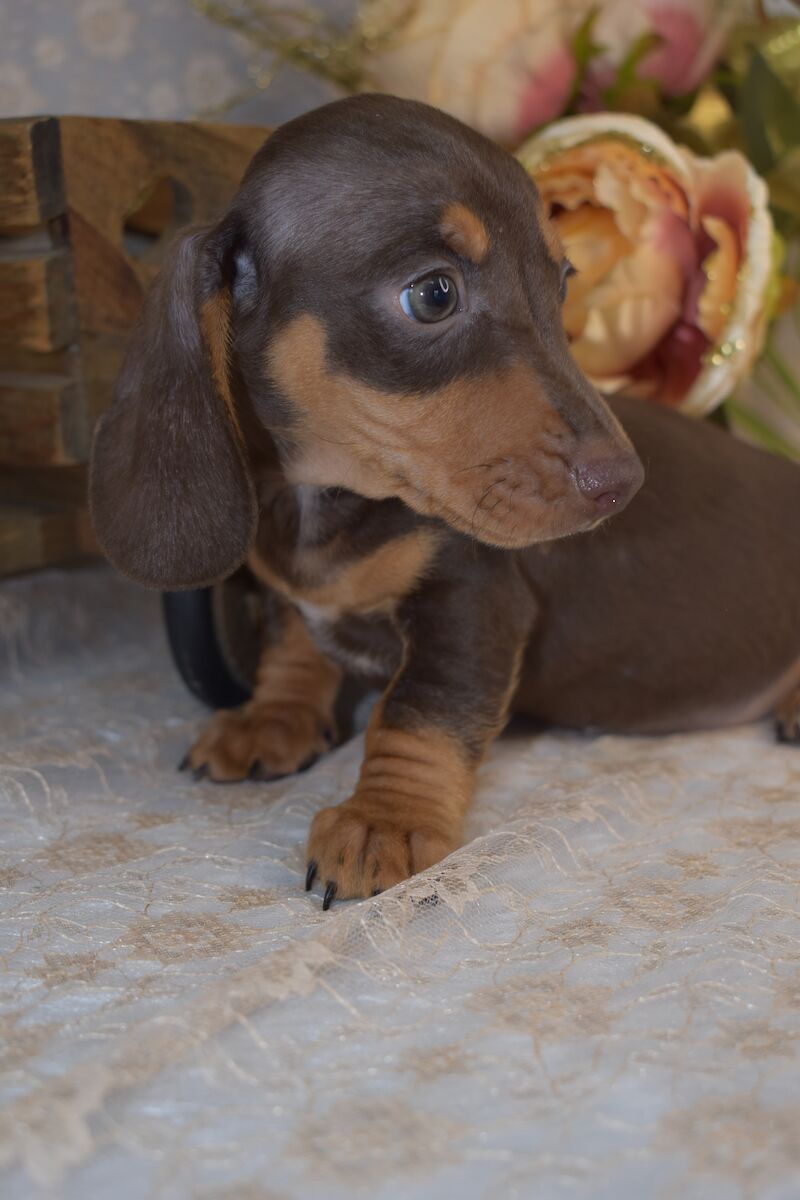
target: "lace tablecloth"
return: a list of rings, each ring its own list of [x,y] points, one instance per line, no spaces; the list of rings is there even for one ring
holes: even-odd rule
[[[800,750],[776,745],[767,726],[659,739],[506,736],[483,767],[467,845],[439,867],[377,898],[321,911],[320,898],[302,892],[304,836],[315,809],[346,796],[358,772],[359,738],[302,776],[272,785],[197,783],[175,769],[202,713],[176,678],[164,646],[156,600],[99,569],[33,576],[0,587],[0,771],[2,916],[0,1190],[6,1200],[32,1197],[235,1200],[460,1198],[542,1200],[795,1200],[800,1194],[800,920]]]

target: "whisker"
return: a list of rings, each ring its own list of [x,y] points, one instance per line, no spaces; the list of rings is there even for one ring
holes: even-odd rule
[[[481,463],[461,469],[453,473],[454,477],[461,474],[481,469],[488,469],[493,465],[490,461],[485,463]]]
[[[474,508],[470,525],[473,532],[473,536],[477,537],[475,530],[475,525],[477,513],[483,506],[485,501],[495,487],[506,480],[502,479],[491,482],[476,503]]]

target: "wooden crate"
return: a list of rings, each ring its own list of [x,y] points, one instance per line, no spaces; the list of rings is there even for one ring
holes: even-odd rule
[[[71,117],[0,121],[0,575],[90,554],[93,546],[85,509],[85,475],[94,423],[108,403],[129,331],[170,239],[182,225],[216,219],[228,205],[246,165],[269,131],[258,127]]]

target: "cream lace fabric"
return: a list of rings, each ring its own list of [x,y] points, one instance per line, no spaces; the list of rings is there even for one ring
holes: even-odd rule
[[[320,898],[302,893],[304,835],[315,809],[347,795],[357,773],[361,742],[350,743],[305,775],[273,785],[196,783],[174,770],[201,715],[167,661],[156,599],[94,569],[39,575],[0,587],[0,802],[2,806],[2,1195],[7,1200],[32,1197],[231,1200],[495,1198],[534,1200],[795,1200],[800,1194],[800,920],[800,750],[775,745],[767,726],[655,740],[555,735],[504,738],[482,771],[468,844],[439,867],[378,898],[321,911]]]

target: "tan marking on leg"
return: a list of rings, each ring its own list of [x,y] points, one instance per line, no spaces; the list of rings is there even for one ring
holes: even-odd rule
[[[342,672],[317,650],[299,614],[292,609],[287,612],[281,638],[265,648],[260,661],[252,699],[239,708],[217,712],[207,724],[189,753],[189,765],[194,769],[204,767],[214,781],[234,781],[246,778],[254,772],[267,777],[293,773],[310,759],[328,749],[335,734],[333,710]]]
[[[315,863],[323,888],[334,882],[338,898],[370,896],[436,863],[460,845],[464,815],[473,795],[475,766],[457,739],[437,729],[405,730],[384,726],[382,705],[377,706],[366,735],[365,756],[357,787],[352,797],[340,806],[322,809],[312,823],[308,845],[307,861]]]
[[[775,709],[778,740],[787,742],[800,743],[800,686],[795,686],[778,704]]]
[[[490,245],[490,236],[483,221],[474,211],[461,202],[452,202],[444,209],[440,225],[440,231],[445,242],[458,254],[469,259],[478,265],[486,258]]]

